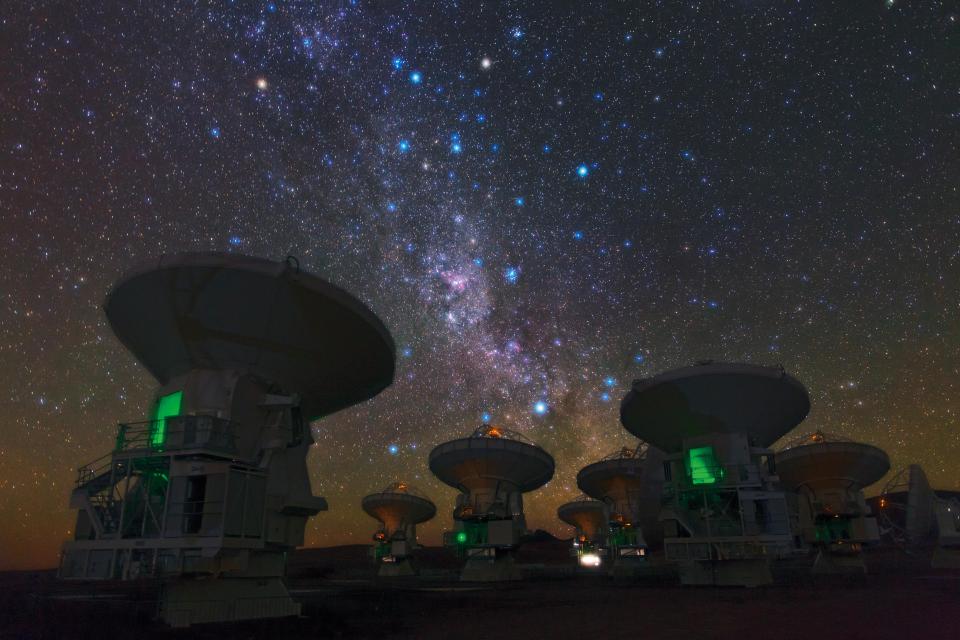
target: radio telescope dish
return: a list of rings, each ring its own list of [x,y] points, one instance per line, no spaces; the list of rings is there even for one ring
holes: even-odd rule
[[[436,513],[436,508],[433,502],[407,483],[397,482],[390,485],[379,492],[365,496],[362,500],[361,505],[364,511],[373,518],[381,522],[388,536],[397,531],[409,525],[416,525],[432,519]]]
[[[599,461],[586,466],[577,473],[577,486],[587,495],[608,504],[611,510],[610,517],[618,524],[640,529],[641,537],[635,542],[640,546],[657,546],[662,540],[662,530],[658,522],[661,494],[664,480],[663,465],[663,453],[641,441],[636,448],[624,448],[610,454]]]
[[[119,279],[105,298],[104,311],[115,335],[159,382],[146,416],[119,425],[109,454],[79,469],[69,505],[78,511],[72,539],[64,544],[59,576],[64,579],[156,579],[163,582],[160,616],[172,626],[298,615],[302,607],[291,598],[283,579],[288,551],[303,545],[308,519],[328,507],[325,499],[313,494],[305,457],[314,442],[308,422],[371,398],[393,381],[395,345],[382,322],[360,301],[334,285],[302,271],[293,257],[279,263],[237,254],[187,253],[163,256],[137,267]]]
[[[513,554],[526,530],[522,494],[544,486],[553,476],[556,465],[552,456],[519,433],[484,423],[469,436],[440,444],[430,452],[429,469],[439,480],[460,491],[453,514],[455,530],[445,533],[445,544],[453,546],[460,557],[467,558],[460,579],[467,581],[492,581],[520,579],[519,570],[515,567]]]
[[[465,493],[492,489],[499,485],[508,485],[521,493],[532,491],[546,484],[553,476],[555,465],[553,458],[547,452],[518,433],[502,428],[484,425],[470,436],[440,444],[432,450],[429,457],[429,466],[432,473],[444,483]]]
[[[591,499],[585,495],[575,500],[562,504],[557,511],[558,518],[576,529],[591,540],[602,540],[609,519],[608,507],[603,501]]]
[[[301,270],[294,259],[278,262],[234,254],[206,253],[184,253],[164,256],[138,266],[121,278],[110,291],[103,306],[113,332],[162,385],[189,371],[198,369],[231,370],[248,373],[273,382],[289,393],[300,394],[303,415],[311,421],[373,397],[393,382],[395,345],[385,326],[365,305],[341,288]]]
[[[803,385],[781,368],[743,364],[710,362],[666,372],[648,379],[636,380],[621,404],[621,422],[629,432],[666,452],[682,450],[684,439],[712,433],[746,433],[757,446],[768,447],[802,421],[810,410],[809,397]]]
[[[895,543],[908,549],[920,547],[932,541],[935,534],[934,508],[936,499],[921,465],[911,464],[896,474],[887,484],[881,494],[880,503],[880,519],[886,531],[892,538]]]
[[[877,447],[817,431],[794,440],[776,454],[776,471],[782,485],[792,492],[801,539],[818,552],[812,571],[820,573],[866,572],[866,565],[861,555],[862,545],[879,542],[877,523],[864,499],[863,488],[880,480],[889,470],[889,459],[886,453]]]
[[[842,487],[854,493],[880,480],[890,470],[889,458],[884,450],[872,445],[855,442],[836,436],[828,435],[818,431],[793,442],[776,454],[776,470],[782,484],[792,490],[805,486],[818,490],[834,487]]]
[[[435,516],[436,510],[434,503],[421,493],[405,482],[395,482],[385,488],[380,492],[368,495],[362,499],[361,506],[366,513],[381,523],[382,528],[373,535],[374,544],[372,554],[378,566],[378,575],[383,576],[415,575],[416,571],[410,554],[418,547],[416,537],[416,525],[429,520]]]

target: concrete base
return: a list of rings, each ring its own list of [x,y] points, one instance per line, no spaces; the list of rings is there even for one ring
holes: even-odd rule
[[[266,578],[225,578],[169,581],[163,584],[159,606],[159,618],[172,627],[186,627],[195,624],[296,616],[301,613],[301,605],[292,600],[283,581],[278,577]]]
[[[960,547],[950,547],[946,548],[938,546],[934,549],[931,559],[931,567],[938,569],[960,569]]]
[[[739,559],[737,560],[707,561],[690,561],[678,563],[678,570],[681,584],[695,586],[735,586],[752,587],[772,584],[773,580],[768,559]]]
[[[861,554],[855,554],[845,555],[833,554],[820,549],[811,570],[813,574],[829,574],[833,575],[842,574],[861,574],[866,573],[866,567],[863,558]]]
[[[378,572],[378,577],[394,577],[413,576],[418,574],[409,557],[404,559],[389,563],[381,562]]]
[[[484,556],[476,556],[468,558],[461,572],[461,581],[480,582],[505,581],[513,581],[520,580],[522,576],[514,561],[513,556],[505,554],[494,557]]]

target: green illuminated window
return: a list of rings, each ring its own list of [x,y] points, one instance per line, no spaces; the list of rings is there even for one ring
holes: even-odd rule
[[[153,418],[153,423],[150,435],[150,444],[154,447],[159,447],[164,444],[166,433],[166,418],[178,416],[180,414],[183,391],[177,391],[170,394],[160,397],[157,401]]]
[[[722,480],[724,475],[723,470],[716,458],[713,447],[708,446],[688,449],[687,455],[687,473],[693,485],[704,484],[714,484],[720,480]]]

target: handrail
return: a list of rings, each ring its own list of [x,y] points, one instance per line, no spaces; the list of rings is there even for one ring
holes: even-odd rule
[[[234,432],[234,422],[213,416],[198,415],[171,416],[160,420],[125,423],[119,424],[115,452],[147,450],[164,451],[194,448],[203,448],[232,453],[236,451],[237,436]]]
[[[237,451],[236,443],[238,438],[235,432],[234,422],[213,416],[170,416],[161,420],[124,423],[118,425],[115,447],[113,451],[77,468],[76,487],[81,487],[114,468],[123,468],[124,461],[115,459],[116,454],[133,452],[158,453],[177,451],[188,449],[204,449],[234,455]]]

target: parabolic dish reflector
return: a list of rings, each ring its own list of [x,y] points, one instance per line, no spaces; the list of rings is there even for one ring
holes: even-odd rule
[[[779,368],[742,364],[708,363],[675,370],[635,382],[621,404],[621,422],[628,431],[647,442],[667,452],[681,451],[683,439],[711,433],[743,433],[749,435],[757,446],[768,447],[802,421],[809,411],[810,405],[808,394],[802,384]]]
[[[599,500],[610,498],[617,500],[627,500],[632,495],[637,495],[644,486],[647,479],[644,472],[645,460],[641,459],[612,459],[593,463],[581,469],[577,475],[577,484],[580,490],[592,498]]]
[[[566,503],[560,506],[557,511],[558,518],[564,522],[579,529],[589,536],[594,536],[607,525],[608,511],[606,504],[597,500],[583,499]]]
[[[395,483],[381,492],[365,496],[362,500],[361,505],[364,511],[372,517],[383,523],[385,528],[390,531],[394,531],[403,526],[418,524],[430,520],[436,513],[436,508],[433,502],[427,498],[416,494],[419,492],[409,490],[403,483]]]
[[[649,545],[657,545],[662,537],[662,530],[658,525],[663,479],[663,453],[652,447],[648,447],[643,451],[626,449],[584,467],[577,474],[577,485],[587,496],[605,502],[614,510],[624,510],[628,512],[616,514],[627,519],[630,523],[641,527]]]
[[[543,486],[552,478],[555,468],[554,458],[537,445],[504,437],[490,437],[486,435],[475,435],[440,444],[431,451],[429,458],[429,466],[432,473],[443,482],[462,491],[468,491],[474,488],[488,486],[491,481],[501,481],[514,487],[521,492],[528,492]]]
[[[231,369],[249,373],[278,385],[286,393],[299,393],[305,418],[315,419],[371,398],[391,384],[394,373],[394,343],[386,327],[365,305],[345,291],[317,277],[301,271],[294,261],[276,262],[241,255],[214,253],[188,253],[163,256],[137,267],[120,279],[106,296],[104,308],[113,332],[162,385],[194,368]]]
[[[880,480],[890,469],[889,458],[884,451],[872,445],[854,442],[830,442],[824,441],[807,444],[790,448],[776,454],[776,464],[777,474],[784,485],[793,490],[805,485],[815,489],[840,483],[854,490],[859,490]]]

